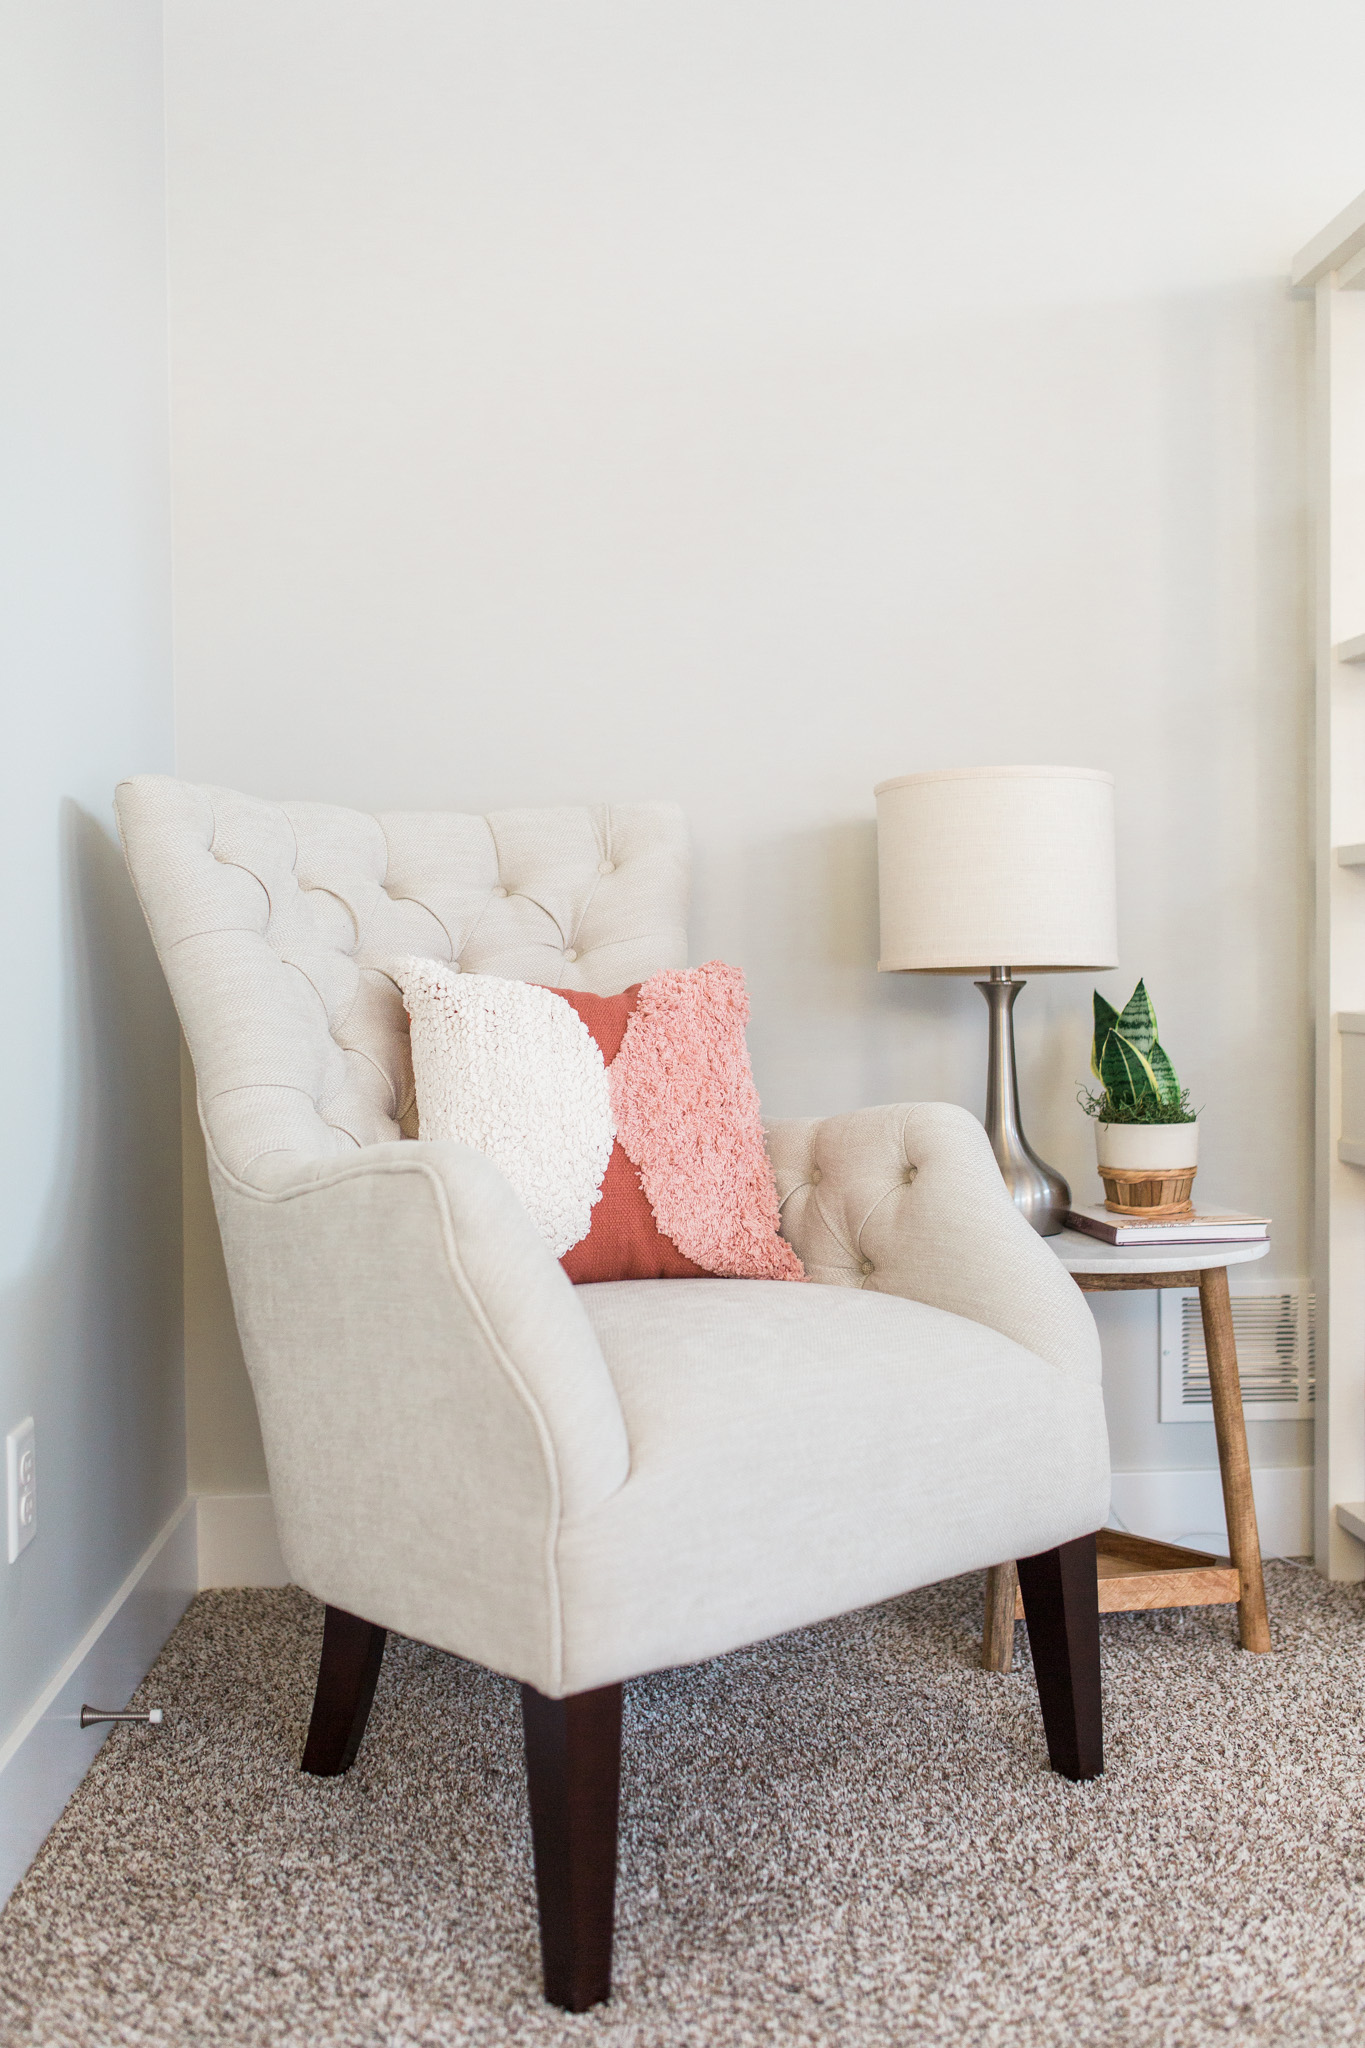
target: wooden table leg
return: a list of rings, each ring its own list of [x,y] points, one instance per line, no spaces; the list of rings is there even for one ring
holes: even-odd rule
[[[1212,1266],[1199,1273],[1199,1288],[1230,1553],[1240,1576],[1241,1597],[1239,1607],[1240,1639],[1243,1649],[1267,1653],[1271,1648],[1258,1532],[1236,1354],[1227,1269]]]
[[[989,1568],[986,1581],[985,1611],[981,1658],[982,1669],[1009,1673],[1014,1667],[1017,1572],[1013,1561]]]

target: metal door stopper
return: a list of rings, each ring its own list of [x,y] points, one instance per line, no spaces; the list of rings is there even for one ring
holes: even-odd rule
[[[163,1720],[163,1710],[158,1707],[143,1711],[125,1711],[105,1710],[83,1704],[80,1710],[79,1725],[83,1729],[99,1723],[109,1722],[160,1725]]]

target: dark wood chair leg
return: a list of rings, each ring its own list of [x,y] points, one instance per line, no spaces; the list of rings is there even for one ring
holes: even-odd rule
[[[1074,1781],[1099,1776],[1103,1769],[1102,1711],[1098,1616],[1098,1591],[1095,1536],[1091,1534],[1032,1557],[1018,1559],[1017,1566],[1051,1767]]]
[[[609,1997],[614,1914],[622,1706],[622,1685],[616,1684],[553,1701],[523,1684],[522,1706],[545,1993],[546,2000],[570,2012],[582,2012]]]
[[[365,1730],[380,1669],[386,1640],[386,1630],[330,1605],[325,1610],[323,1646],[311,1719],[302,1762],[303,1772],[325,1776],[343,1774],[353,1762]]]

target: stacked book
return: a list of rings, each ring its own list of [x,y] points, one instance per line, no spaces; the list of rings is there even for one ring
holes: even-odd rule
[[[1104,1204],[1070,1209],[1065,1216],[1065,1227],[1087,1234],[1114,1246],[1129,1247],[1211,1243],[1238,1243],[1267,1240],[1270,1219],[1242,1214],[1198,1211],[1182,1219],[1148,1222],[1110,1212]]]

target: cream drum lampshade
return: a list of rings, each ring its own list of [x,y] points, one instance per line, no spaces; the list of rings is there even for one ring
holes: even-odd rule
[[[876,786],[880,889],[881,971],[988,972],[992,966],[1037,971],[1099,970],[1117,965],[1113,776],[1101,771],[1047,766],[936,771],[894,778]]]

